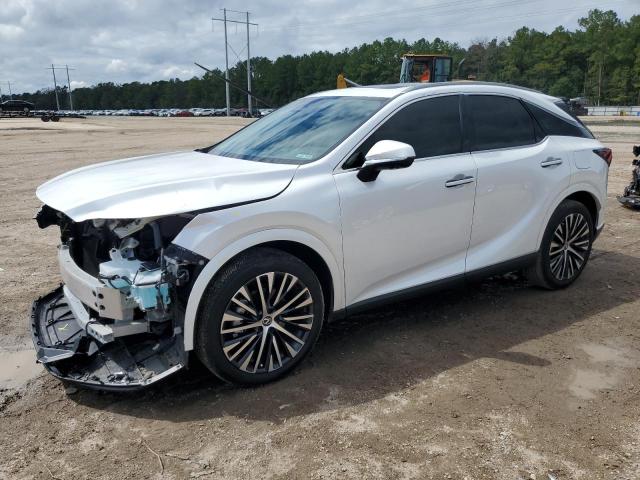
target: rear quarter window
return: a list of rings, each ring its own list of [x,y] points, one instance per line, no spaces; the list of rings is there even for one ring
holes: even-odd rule
[[[556,103],[556,105],[574,118],[575,122],[574,124],[542,108],[527,102],[526,105],[546,135],[569,136],[587,138],[594,138],[593,135],[581,121],[570,112],[564,103]]]

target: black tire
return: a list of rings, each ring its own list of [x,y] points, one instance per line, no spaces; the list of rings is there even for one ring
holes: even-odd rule
[[[551,290],[567,287],[579,277],[588,262],[594,239],[594,221],[588,209],[582,203],[572,200],[565,200],[558,207],[551,217],[545,231],[535,263],[528,269],[527,274],[530,283]],[[580,231],[584,232],[572,243],[571,238],[578,235]],[[564,231],[568,232],[568,236],[562,235]],[[564,237],[564,243],[559,240]]]
[[[297,257],[273,248],[256,248],[242,254],[222,268],[211,281],[201,300],[196,328],[195,349],[198,358],[217,376],[225,381],[241,385],[258,385],[278,379],[292,370],[309,354],[319,335],[324,317],[324,302],[321,284],[313,271]],[[263,315],[262,302],[256,300],[259,289],[265,293],[268,313]],[[296,297],[296,289],[300,289],[300,300],[296,300],[281,314],[271,316]],[[300,344],[281,332],[284,327],[305,343]],[[233,298],[242,300],[254,310],[255,315],[241,307]],[[244,318],[238,321],[230,320],[238,311]],[[237,296],[244,287],[250,298]],[[311,317],[299,326],[300,317]],[[295,310],[298,317],[284,316]],[[298,302],[306,304],[310,300],[310,304],[296,308]],[[260,325],[250,328],[246,327],[259,321]],[[227,331],[242,328],[242,333]],[[282,295],[275,290],[287,291]],[[295,282],[287,288],[288,282]],[[270,369],[278,363],[278,368]],[[226,354],[224,348],[230,349]]]

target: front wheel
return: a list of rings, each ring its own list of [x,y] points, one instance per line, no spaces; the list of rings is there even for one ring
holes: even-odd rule
[[[572,283],[579,277],[587,263],[590,255],[594,238],[594,224],[590,212],[582,203],[572,200],[564,200],[551,217],[545,231],[535,264],[528,271],[529,280],[534,284],[549,289],[564,288]]]
[[[218,273],[203,296],[198,320],[196,336],[196,353],[200,359],[212,372],[225,381],[238,384],[253,385],[269,382],[284,375],[300,363],[309,352],[319,336],[324,316],[324,303],[321,285],[313,271],[298,258],[280,250],[268,248],[259,248],[244,254],[233,260]]]

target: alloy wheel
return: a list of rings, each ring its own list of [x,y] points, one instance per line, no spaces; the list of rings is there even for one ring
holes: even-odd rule
[[[307,286],[298,278],[292,274],[281,272],[269,272],[257,276],[246,283],[233,295],[224,312],[220,328],[223,351],[227,359],[237,368],[247,373],[264,373],[276,371],[284,366],[298,354],[307,341],[313,325],[313,299]]]
[[[580,213],[571,213],[564,218],[555,229],[550,245],[549,252],[549,259],[551,271],[557,280],[570,280],[578,274],[585,263],[588,255],[591,241],[591,232],[586,218]]]

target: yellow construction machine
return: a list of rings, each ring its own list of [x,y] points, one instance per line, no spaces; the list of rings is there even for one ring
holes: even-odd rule
[[[417,54],[410,53],[402,55],[402,63],[399,83],[425,83],[444,82],[451,81],[452,77],[452,57],[447,55],[437,54]],[[337,78],[337,89],[346,88],[349,86],[359,86],[358,84],[348,79],[343,74],[339,74]]]

